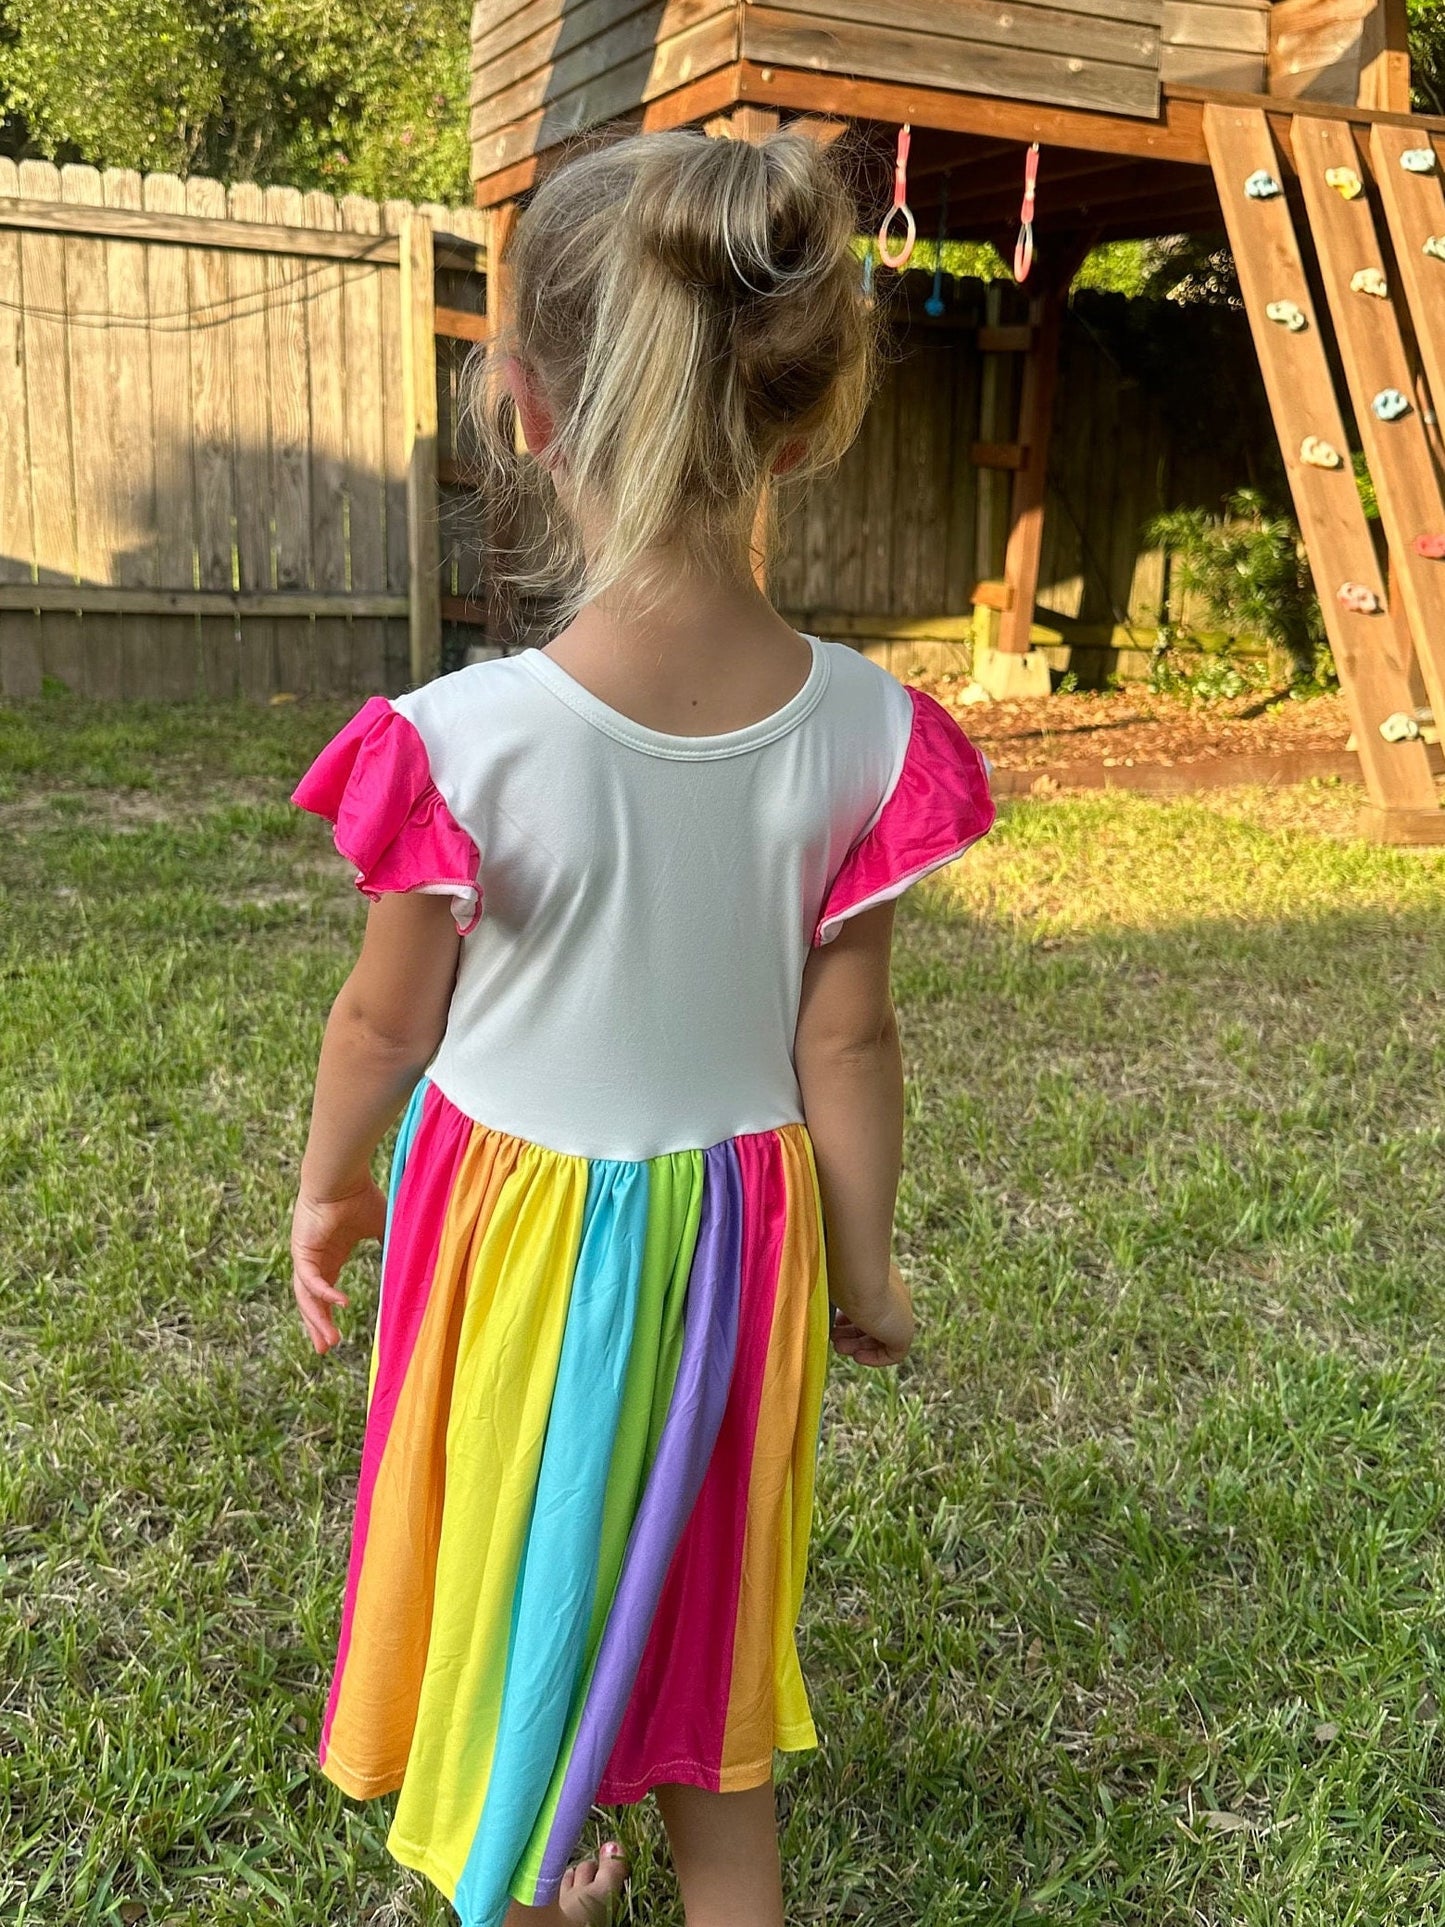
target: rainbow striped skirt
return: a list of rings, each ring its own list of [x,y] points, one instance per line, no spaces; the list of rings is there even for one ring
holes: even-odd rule
[[[816,1177],[805,1127],[793,1125],[635,1162],[565,1155],[476,1124],[426,1081],[408,1106],[395,1153],[365,1438],[339,1650],[320,1746],[324,1773],[359,1799],[400,1788],[388,1847],[448,1895],[467,1927],[497,1927],[512,1897],[539,1906],[552,1900],[593,1805],[632,1802],[660,1783],[738,1791],[770,1779],[774,1753],[816,1744],[794,1642],[806,1562],[829,1319]]]

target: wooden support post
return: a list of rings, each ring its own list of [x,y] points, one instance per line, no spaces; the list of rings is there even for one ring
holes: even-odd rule
[[[1083,252],[1082,247],[1056,243],[1057,256],[1050,264],[1049,278],[1030,303],[1030,323],[1033,332],[1024,367],[1017,441],[1022,450],[1022,461],[1015,472],[1003,575],[1009,599],[1000,621],[997,648],[1002,655],[1028,654],[1041,557],[1049,444],[1058,376],[1060,341],[1069,284]]]
[[[400,235],[403,400],[406,480],[410,662],[412,685],[420,685],[435,676],[440,669],[440,568],[437,469],[437,424],[433,229],[428,216],[411,211],[403,217]]]
[[[1411,110],[1410,64],[1406,0],[1378,0],[1361,23],[1359,105],[1408,115]]]
[[[503,258],[517,217],[517,207],[514,200],[498,204],[489,210],[490,230],[486,254],[486,277],[485,310],[490,336],[495,337],[505,324],[510,292],[510,271]]]

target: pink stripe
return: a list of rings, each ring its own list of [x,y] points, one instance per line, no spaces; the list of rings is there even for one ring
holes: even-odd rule
[[[787,1189],[777,1133],[765,1132],[734,1139],[742,1186],[743,1226],[736,1361],[721,1425],[699,1496],[677,1546],[618,1736],[596,1797],[603,1804],[634,1801],[655,1784],[691,1784],[718,1789],[727,1722],[753,1451],[771,1334],[787,1208]]]
[[[367,1416],[339,1645],[318,1755],[324,1764],[350,1646],[353,1615],[364,1562],[373,1497],[391,1429],[432,1288],[448,1204],[474,1127],[433,1085],[427,1089],[412,1146],[398,1186],[391,1216],[377,1340],[378,1367]]]

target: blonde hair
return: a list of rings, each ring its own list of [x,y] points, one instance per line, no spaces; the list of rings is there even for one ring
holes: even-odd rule
[[[504,258],[512,288],[502,336],[481,359],[469,410],[481,444],[483,485],[493,526],[493,569],[517,590],[547,599],[553,621],[567,621],[583,603],[618,585],[645,599],[660,554],[679,550],[708,567],[740,554],[763,483],[783,457],[791,475],[810,476],[838,459],[855,436],[872,386],[872,326],[851,247],[856,213],[836,161],[818,142],[785,131],[756,144],[682,131],[635,136],[573,159],[545,179],[518,220]],[[508,361],[552,417],[552,435],[540,461],[519,455]]]

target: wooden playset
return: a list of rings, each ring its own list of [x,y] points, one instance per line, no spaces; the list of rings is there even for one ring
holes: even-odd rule
[[[997,614],[995,641],[979,665],[998,692],[1046,688],[1046,665],[1031,646],[1062,303],[1082,252],[1101,240],[1227,229],[1371,800],[1366,828],[1388,840],[1445,840],[1416,710],[1426,701],[1445,717],[1445,492],[1432,395],[1445,392],[1445,121],[1411,114],[1403,0],[889,0],[478,0],[472,21],[472,150],[476,203],[491,210],[495,262],[521,196],[576,143],[635,129],[700,125],[714,135],[754,139],[787,122],[826,142],[847,134],[883,231],[867,270],[882,275],[905,254],[909,233],[998,242],[1032,291],[1028,326],[980,331],[982,352],[1025,356],[1016,434],[971,451],[977,464],[1012,470],[1012,518],[1003,581],[977,584],[973,598]],[[1351,444],[1360,447],[1379,509],[1381,544],[1362,505]],[[495,316],[505,302],[505,275],[494,271],[489,298]]]

